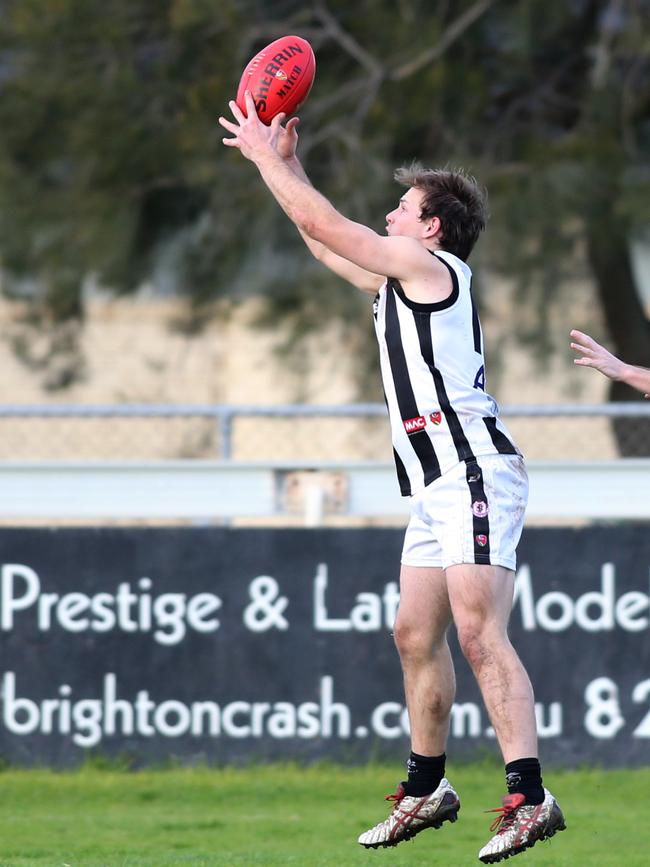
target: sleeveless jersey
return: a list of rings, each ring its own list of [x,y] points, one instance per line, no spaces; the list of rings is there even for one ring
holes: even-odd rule
[[[437,251],[433,254],[448,268],[452,282],[452,294],[443,301],[435,303],[418,303],[407,298],[398,280],[389,277],[379,290],[374,303],[375,327],[379,344],[383,386],[390,419],[394,456],[402,495],[408,496],[418,492],[460,461],[470,462],[482,454],[520,454],[499,417],[497,404],[485,390],[485,368],[482,331],[471,291],[471,270],[463,261],[447,251]]]

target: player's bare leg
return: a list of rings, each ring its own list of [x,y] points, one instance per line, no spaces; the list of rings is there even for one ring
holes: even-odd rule
[[[447,586],[461,647],[477,680],[506,764],[535,764],[539,773],[533,691],[527,674],[507,636],[507,625],[513,600],[514,572],[497,566],[458,565],[447,569]],[[549,791],[541,788],[541,776],[537,776],[536,790],[528,796],[519,792],[512,792],[504,797],[495,822],[490,829],[496,833],[480,851],[479,858],[483,863],[496,863],[533,846],[537,840],[548,838],[565,828],[564,817],[559,806]]]
[[[449,726],[449,717],[455,693],[455,677],[446,635],[451,619],[451,613],[443,569],[402,566],[400,582],[400,605],[394,632],[403,670],[405,693],[411,729],[412,756],[417,753],[420,760],[430,757],[444,763],[444,755]],[[359,843],[369,848],[393,846],[429,827],[439,828],[444,821],[455,821],[460,805],[457,794],[441,773],[429,791],[412,794],[400,783],[396,793],[388,798],[396,803],[387,819],[360,836]]]
[[[400,579],[400,605],[394,629],[395,642],[399,653],[403,672],[406,703],[408,708],[413,752],[428,756],[444,754],[449,728],[449,718],[456,688],[454,670],[446,636],[452,617],[443,569],[407,566],[403,564]]]
[[[461,648],[476,678],[506,763],[525,756],[537,756],[537,739],[533,692],[529,678],[507,635],[507,625],[512,605],[514,586],[514,572],[499,566],[462,564],[447,568],[447,587]]]

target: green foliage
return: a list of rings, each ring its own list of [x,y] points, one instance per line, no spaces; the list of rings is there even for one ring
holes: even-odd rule
[[[605,4],[592,0],[535,0],[513,4],[416,0],[273,2],[264,0],[116,0],[4,0],[0,20],[0,244],[6,291],[31,301],[40,329],[83,316],[83,285],[88,276],[118,292],[130,292],[150,278],[189,299],[190,320],[198,324],[215,299],[266,295],[271,320],[289,309],[299,335],[319,326],[324,314],[346,321],[359,310],[330,275],[317,277],[295,233],[264,188],[252,166],[221,146],[217,115],[226,111],[244,64],[263,44],[285,32],[299,32],[311,40],[317,53],[317,82],[302,115],[301,154],[313,181],[348,215],[383,231],[383,215],[393,204],[392,168],[417,156],[429,164],[464,164],[489,184],[494,221],[482,262],[516,276],[531,305],[533,322],[521,331],[544,352],[545,310],[570,282],[577,246],[604,195],[610,204],[597,231],[606,231],[613,218],[624,236],[646,226],[649,191],[648,49],[637,0]]]

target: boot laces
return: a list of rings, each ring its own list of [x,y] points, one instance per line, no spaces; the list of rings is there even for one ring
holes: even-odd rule
[[[385,796],[385,801],[394,801],[393,807],[393,811],[397,809],[401,801],[402,801],[406,794],[404,787],[400,782],[395,793]]]
[[[525,797],[521,795],[505,796],[502,807],[486,811],[486,812],[498,814],[490,826],[490,831],[495,832],[500,835],[508,831],[517,819],[517,811],[525,802]]]

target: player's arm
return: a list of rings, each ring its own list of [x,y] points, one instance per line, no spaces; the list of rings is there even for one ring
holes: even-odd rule
[[[332,253],[373,274],[388,275],[405,280],[413,279],[419,267],[424,272],[431,268],[430,258],[419,244],[411,238],[380,236],[369,228],[346,218],[321,194],[302,178],[295,175],[279,154],[277,148],[281,118],[275,117],[269,127],[262,124],[256,113],[252,96],[247,92],[247,118],[233,101],[229,104],[237,123],[220,118],[219,123],[235,136],[230,139],[223,139],[224,144],[238,148],[246,158],[255,163],[264,181],[284,211],[304,235],[322,244]]]
[[[582,366],[592,367],[614,381],[620,381],[643,393],[646,398],[650,398],[650,370],[648,369],[627,364],[616,357],[588,335],[578,330],[571,330],[570,335],[575,341],[570,344],[572,349],[582,355],[574,360],[574,364]]]
[[[298,230],[308,248],[314,257],[337,275],[365,293],[375,295],[386,278],[364,269],[353,262],[338,255],[328,248],[322,242],[314,240],[302,229],[297,225]]]
[[[284,211],[297,227],[303,237],[321,244],[325,249],[323,261],[335,270],[337,266],[344,269],[343,261],[353,264],[355,274],[371,274],[373,287],[375,291],[384,279],[383,275],[389,275],[401,279],[410,279],[413,275],[413,256],[424,259],[419,245],[410,238],[380,236],[370,228],[345,217],[320,193],[300,177],[294,174],[274,150],[262,154],[256,164],[262,178]]]
[[[374,295],[384,281],[384,277],[361,268],[352,262],[332,252],[323,243],[312,238],[297,225],[299,232],[309,250],[315,258],[339,276],[362,291]],[[298,137],[296,129],[299,119],[295,117],[289,120],[285,127],[280,127],[278,146],[278,152],[295,175],[306,183],[312,185],[296,154],[296,149]]]

